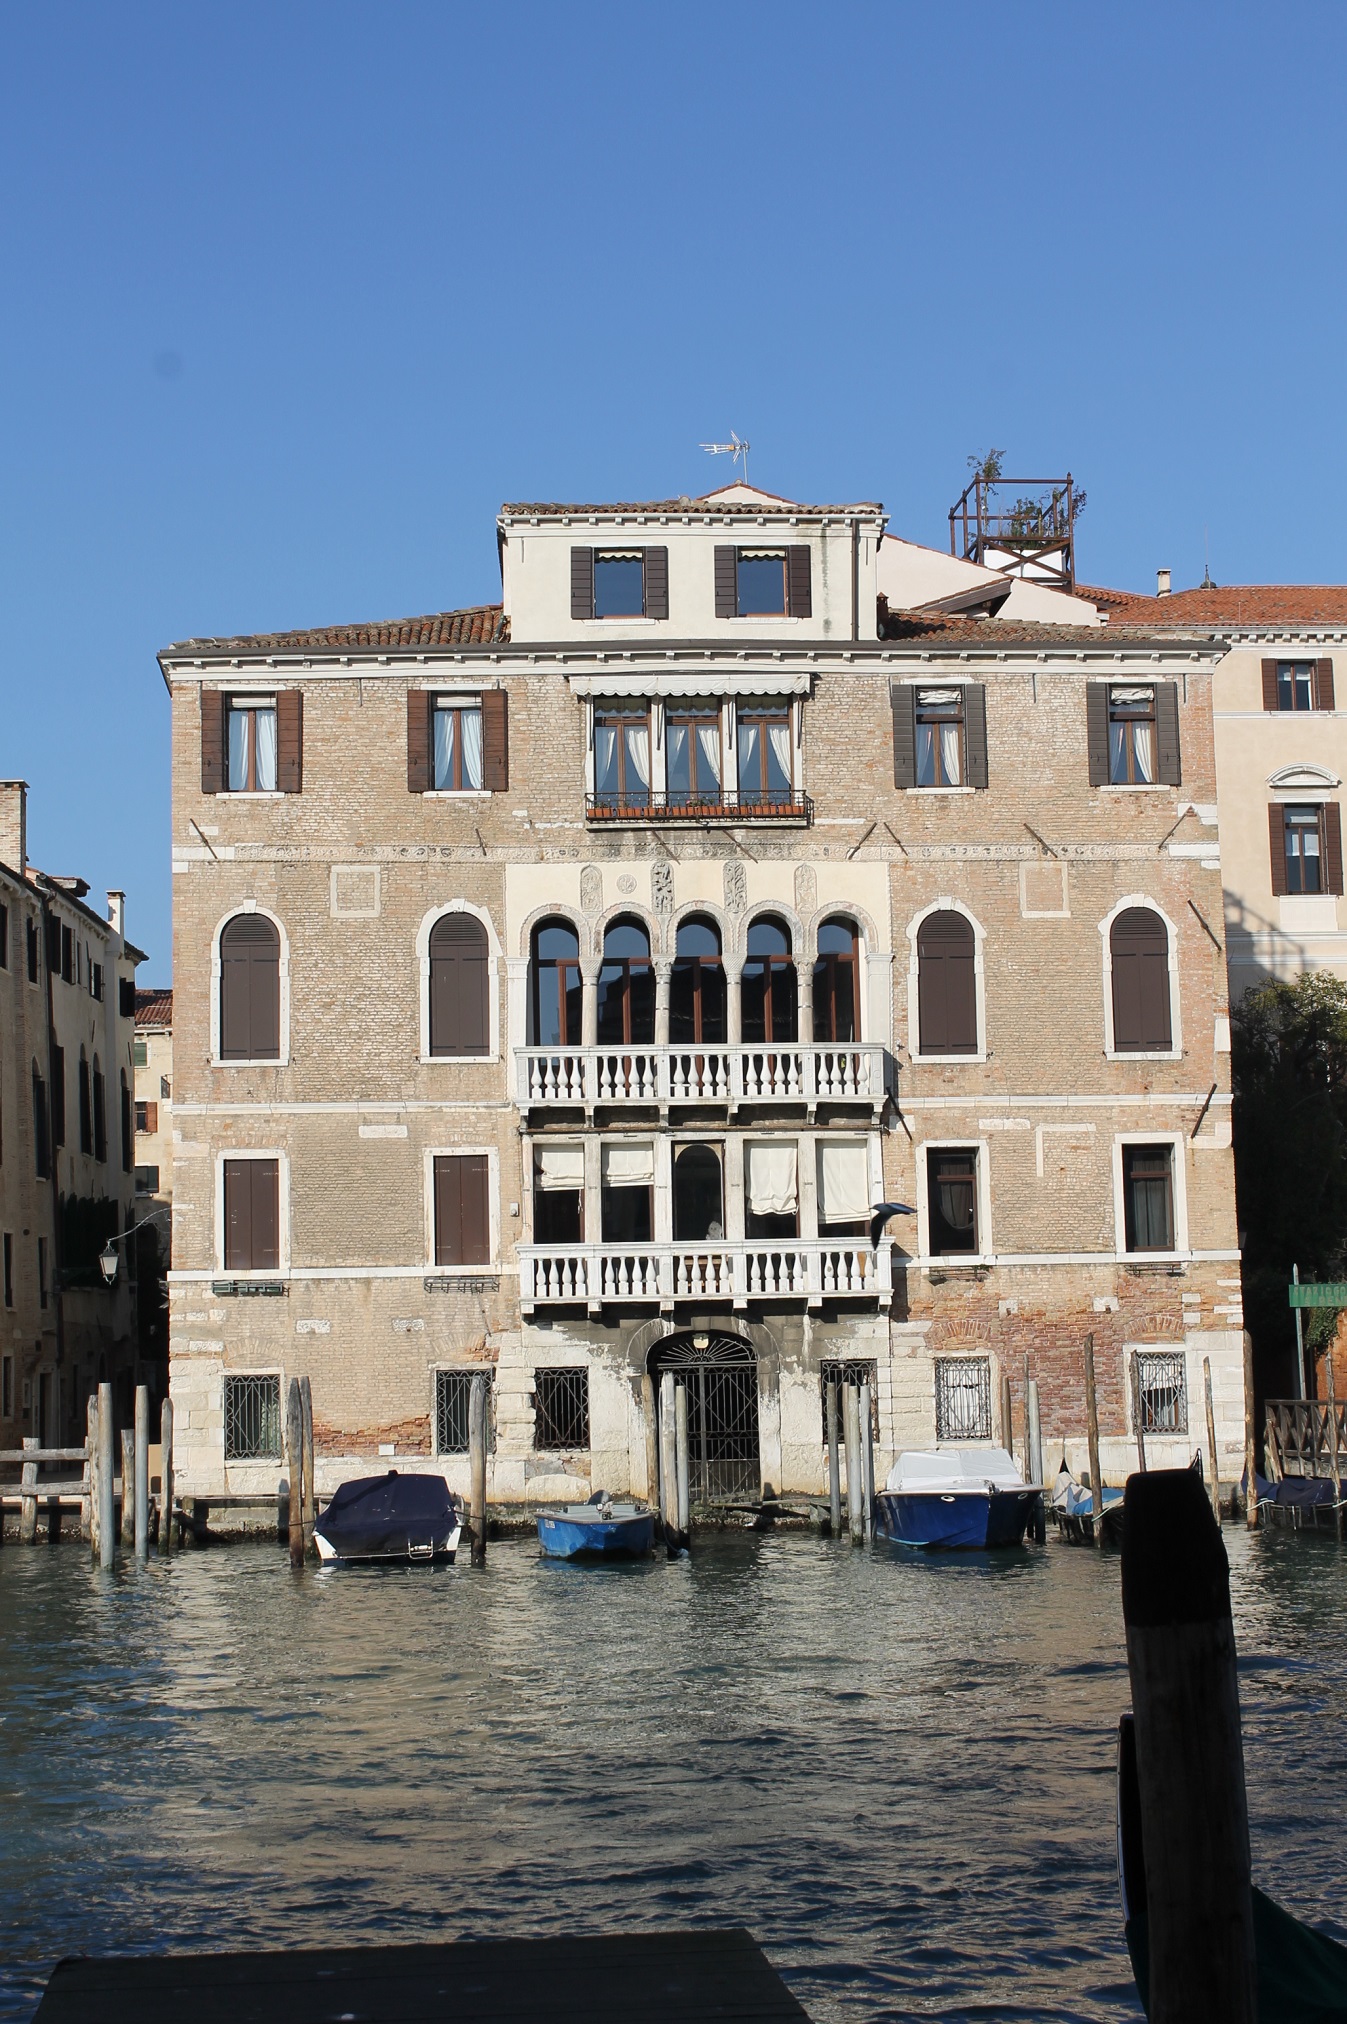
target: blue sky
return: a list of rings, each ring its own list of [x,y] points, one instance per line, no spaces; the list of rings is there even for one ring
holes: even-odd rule
[[[141,981],[166,981],[171,964],[167,708],[154,650],[181,636],[413,613],[495,596],[494,513],[505,498],[641,498],[704,489],[730,475],[696,446],[733,428],[753,441],[753,480],[804,499],[882,498],[895,530],[942,545],[969,452],[995,444],[1032,476],[1071,469],[1090,494],[1078,554],[1083,578],[1147,589],[1164,563],[1179,587],[1202,578],[1205,538],[1217,582],[1347,578],[1342,393],[1345,10],[1340,6],[754,4],[262,5],[12,4],[0,43],[1,772],[30,780],[30,854],[46,867],[129,889],[129,930],[150,953]]]

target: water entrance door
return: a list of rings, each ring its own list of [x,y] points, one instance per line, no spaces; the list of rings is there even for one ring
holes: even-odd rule
[[[758,1414],[758,1374],[752,1347],[740,1338],[712,1333],[707,1336],[677,1335],[666,1338],[652,1354],[650,1368],[657,1390],[662,1372],[672,1371],[676,1384],[685,1387],[688,1397],[690,1498],[694,1508],[741,1498],[757,1498],[761,1493]]]

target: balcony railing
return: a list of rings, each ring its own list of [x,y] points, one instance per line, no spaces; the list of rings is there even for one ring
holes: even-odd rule
[[[527,1313],[539,1306],[582,1305],[594,1311],[606,1305],[656,1304],[667,1310],[679,1302],[703,1303],[729,1300],[738,1309],[755,1300],[801,1299],[814,1308],[827,1299],[869,1299],[888,1307],[892,1294],[891,1245],[886,1241],[873,1251],[863,1239],[721,1241],[695,1244],[520,1246],[519,1257],[522,1310]]]
[[[727,792],[709,795],[649,790],[636,794],[597,793],[586,796],[586,817],[591,823],[698,822],[789,822],[811,824],[813,808],[812,799],[802,791],[756,794]]]
[[[516,1050],[517,1100],[520,1109],[612,1105],[715,1104],[729,1106],[767,1102],[791,1102],[813,1107],[824,1101],[867,1102],[877,1111],[884,1099],[884,1049],[879,1042],[720,1046],[529,1048]]]

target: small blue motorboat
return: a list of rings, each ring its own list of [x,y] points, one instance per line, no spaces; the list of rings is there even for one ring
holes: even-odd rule
[[[902,1452],[875,1502],[875,1535],[900,1545],[936,1549],[983,1549],[1019,1546],[1038,1513],[1042,1496],[1041,1487],[1025,1483],[1009,1453],[999,1447],[979,1447]]]
[[[536,1520],[539,1539],[545,1555],[567,1559],[590,1555],[613,1558],[638,1558],[650,1553],[654,1538],[655,1513],[647,1507],[633,1502],[617,1503],[601,1490],[587,1503],[559,1506],[537,1512]]]

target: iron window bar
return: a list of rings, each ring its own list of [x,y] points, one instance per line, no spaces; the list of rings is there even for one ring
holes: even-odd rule
[[[478,1367],[436,1371],[436,1455],[466,1454],[470,1451],[469,1420],[472,1383],[477,1376],[486,1376],[488,1381],[488,1451],[494,1453],[496,1442],[495,1419],[495,1373]]]
[[[588,1450],[590,1446],[590,1428],[588,1370],[582,1367],[569,1368],[537,1368],[534,1373],[535,1417],[533,1447],[543,1451]]]
[[[982,1357],[936,1358],[935,1367],[936,1436],[938,1441],[989,1441],[992,1435],[990,1358]]]
[[[278,1374],[227,1375],[224,1380],[224,1451],[226,1460],[279,1459],[281,1455],[280,1400],[280,1378]]]
[[[1162,1435],[1186,1435],[1188,1431],[1188,1407],[1186,1361],[1182,1352],[1138,1352],[1135,1359],[1137,1391],[1143,1433]]]

